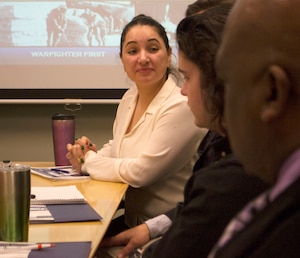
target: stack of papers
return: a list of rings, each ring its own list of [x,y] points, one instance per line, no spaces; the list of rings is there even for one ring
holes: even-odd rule
[[[80,180],[84,179],[88,179],[90,178],[88,174],[85,174],[79,173],[72,169],[72,167],[68,166],[59,166],[55,167],[31,167],[31,173],[52,180],[56,181],[57,180],[73,180],[80,179]]]
[[[31,205],[30,208],[30,215],[29,217],[30,223],[50,223],[54,222],[54,218],[48,209],[46,205]]]
[[[32,194],[30,209],[30,223],[34,224],[43,223],[63,222],[94,221],[98,221],[103,219],[87,202],[85,198],[77,188],[75,185],[71,185],[67,186],[61,186],[39,187],[31,187],[31,196]]]

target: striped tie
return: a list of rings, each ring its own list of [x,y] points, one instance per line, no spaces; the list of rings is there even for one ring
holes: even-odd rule
[[[218,242],[214,247],[208,257],[209,258],[213,258],[218,251],[219,250],[229,242],[233,237],[235,235],[239,232],[251,221],[253,217],[259,213],[270,201],[269,200],[269,192],[267,191],[262,194],[254,200],[248,204],[245,208],[234,217],[225,229],[222,236],[221,237]]]

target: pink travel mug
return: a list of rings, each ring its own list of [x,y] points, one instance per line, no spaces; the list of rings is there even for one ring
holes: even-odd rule
[[[66,145],[69,143],[74,144],[75,132],[75,116],[73,115],[68,115],[57,113],[52,117],[52,125],[53,145],[54,151],[55,165],[58,166],[69,166],[70,164],[69,160],[65,157],[67,152],[67,150]]]

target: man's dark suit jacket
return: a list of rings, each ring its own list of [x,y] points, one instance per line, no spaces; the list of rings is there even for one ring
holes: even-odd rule
[[[249,257],[254,258],[275,258],[296,258],[300,257],[300,179],[298,179],[266,208],[241,232],[234,237],[231,242],[217,253],[216,257],[221,258]]]
[[[206,257],[213,246],[216,243],[228,222],[245,204],[267,188],[267,185],[257,178],[249,176],[245,173],[243,168],[234,156],[230,155],[221,159],[210,166],[195,173],[188,182],[185,189],[184,203],[178,206],[176,215],[171,227],[161,239],[147,249],[142,257],[169,258],[187,258],[198,257],[196,258]]]

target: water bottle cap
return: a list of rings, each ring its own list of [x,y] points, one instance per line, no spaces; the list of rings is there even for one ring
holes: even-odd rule
[[[22,164],[14,164],[9,160],[3,160],[0,164],[0,172],[19,172],[26,171],[30,170],[30,165]]]

